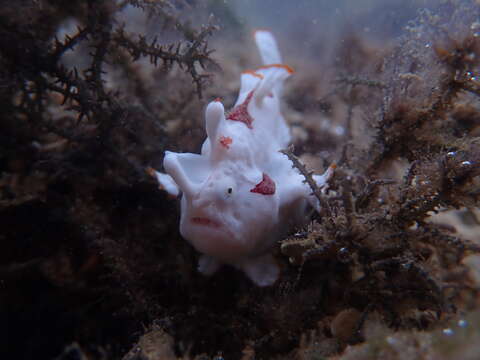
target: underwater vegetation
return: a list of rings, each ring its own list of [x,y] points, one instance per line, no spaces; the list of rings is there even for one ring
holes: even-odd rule
[[[352,359],[413,359],[421,353],[440,359],[474,358],[480,352],[478,324],[480,189],[480,7],[477,1],[435,1],[430,8],[412,12],[400,35],[382,42],[346,26],[335,37],[309,32],[310,50],[303,55],[282,50],[284,57],[297,71],[285,84],[283,113],[291,130],[294,146],[283,150],[308,184],[322,207],[318,213],[312,209],[309,224],[280,239],[272,251],[281,273],[273,286],[259,288],[235,268],[225,268],[208,278],[197,272],[198,253],[179,236],[179,204],[160,190],[146,168],[161,169],[165,149],[197,153],[206,134],[202,126],[205,104],[220,96],[228,108],[233,107],[238,88],[238,72],[257,63],[248,28],[228,2],[158,0],[92,1],[24,0],[0,4],[0,141],[0,348],[4,357],[32,359],[318,359],[330,357]],[[323,173],[332,162],[338,165],[326,191],[319,190],[310,172]],[[286,49],[304,35],[298,28],[277,38]],[[379,5],[379,15],[388,11]]]

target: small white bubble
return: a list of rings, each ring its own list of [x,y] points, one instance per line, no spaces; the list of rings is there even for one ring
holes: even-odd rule
[[[468,71],[466,74],[466,75],[469,80],[476,81],[477,79],[477,78],[472,72]]]
[[[464,328],[467,326],[468,326],[468,322],[466,320],[462,319],[458,321],[458,326]]]
[[[431,44],[430,43],[426,43],[425,46],[425,48],[430,48],[431,46]]]
[[[455,152],[451,151],[453,152],[448,152],[447,155],[450,156],[455,156],[456,154],[456,152]]]
[[[391,345],[395,345],[397,343],[396,339],[391,336],[388,336],[386,339],[387,343]]]
[[[471,164],[471,162],[469,161],[463,161],[461,164],[464,166],[470,166]]]
[[[345,131],[345,129],[341,126],[338,126],[334,127],[334,133],[339,136],[344,135]]]
[[[471,27],[470,27],[473,33],[474,38],[475,37],[479,37],[480,35],[480,24],[479,22],[475,22],[473,23],[472,23]]]
[[[450,328],[445,328],[447,329],[443,329],[442,332],[445,335],[450,336],[454,335],[454,331]]]

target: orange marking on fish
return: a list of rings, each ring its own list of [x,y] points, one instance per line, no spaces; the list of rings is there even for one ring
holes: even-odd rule
[[[284,69],[290,74],[294,73],[294,71],[290,66],[283,64],[268,64],[270,65],[265,65],[258,68],[257,70],[273,68],[280,68]]]
[[[261,74],[259,74],[252,70],[247,70],[241,73],[244,74],[248,74],[256,77],[260,79],[262,79],[265,77]]]
[[[229,149],[233,141],[231,137],[226,136],[221,136],[219,140],[220,144],[227,149]]]

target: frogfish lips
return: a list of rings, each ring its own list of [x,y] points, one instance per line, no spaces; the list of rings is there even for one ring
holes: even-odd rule
[[[222,225],[218,222],[212,219],[205,217],[192,217],[191,220],[192,223],[198,225],[213,228],[220,228],[221,226]]]

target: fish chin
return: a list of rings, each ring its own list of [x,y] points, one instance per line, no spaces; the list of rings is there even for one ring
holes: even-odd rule
[[[180,229],[181,235],[194,246],[196,250],[204,254],[226,262],[230,262],[234,261],[239,257],[243,256],[251,250],[241,243],[228,226],[218,219],[202,215],[200,216],[193,216],[186,219],[182,223]]]

